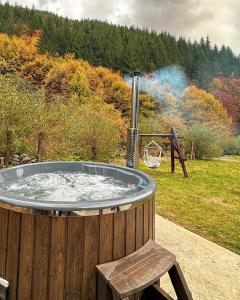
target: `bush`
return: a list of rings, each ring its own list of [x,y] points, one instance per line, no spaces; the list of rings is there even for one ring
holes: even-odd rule
[[[6,78],[0,75],[0,145],[5,157],[6,164],[9,164],[12,154],[15,152],[21,151],[27,147],[26,142],[27,137],[33,132],[35,116],[36,109],[41,101],[44,101],[43,93],[39,92],[34,92],[30,90],[26,90],[19,80],[19,83],[13,78]]]
[[[233,138],[228,138],[223,140],[222,145],[222,146],[224,150],[224,154],[229,155],[240,155],[240,138],[232,137]]]
[[[90,98],[85,103],[79,104],[76,99],[72,99],[73,103],[68,103],[69,112],[62,121],[62,132],[65,137],[63,142],[60,146],[59,153],[64,156],[68,155],[72,155],[81,159],[99,161],[109,161],[114,156],[115,156],[119,149],[121,140],[125,139],[124,135],[126,134],[125,124],[119,112],[115,110],[113,106],[105,103],[101,98]]]
[[[219,157],[223,154],[223,150],[221,146],[221,140],[220,135],[207,126],[199,124],[196,124],[184,131],[184,140],[185,150],[186,154],[190,156],[192,160],[193,159],[199,159]]]

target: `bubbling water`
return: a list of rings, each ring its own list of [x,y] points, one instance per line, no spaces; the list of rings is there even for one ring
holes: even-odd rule
[[[0,183],[0,191],[6,193],[40,201],[67,201],[71,202],[80,201],[96,201],[128,196],[129,192],[137,192],[138,186],[133,184],[129,184],[111,177],[107,177],[99,175],[92,175],[84,173],[65,173],[58,172],[54,173],[41,173],[22,178],[12,182]]]

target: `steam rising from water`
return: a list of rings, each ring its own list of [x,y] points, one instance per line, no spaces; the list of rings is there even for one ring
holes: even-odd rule
[[[93,175],[82,173],[41,173],[38,174],[19,179],[14,182],[6,183],[1,183],[0,187],[0,191],[6,193],[10,193],[13,195],[20,196],[36,200],[51,201],[91,201],[104,200],[121,197],[127,197],[130,192],[136,192],[138,188],[135,184],[128,184],[110,177],[106,177],[99,175]]]

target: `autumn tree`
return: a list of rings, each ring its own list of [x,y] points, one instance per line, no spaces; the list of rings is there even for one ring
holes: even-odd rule
[[[26,91],[24,87],[19,82],[15,82],[15,78],[8,79],[1,76],[0,79],[0,133],[2,146],[4,150],[5,159],[5,163],[9,164],[12,155],[14,151],[18,150],[24,145],[26,145],[26,139],[32,132],[33,128],[33,124],[35,109],[38,105],[38,101],[41,97],[41,94],[38,92],[32,92],[29,90]]]
[[[0,34],[0,73],[4,74],[7,73],[13,73],[21,70],[23,65],[28,62],[33,60],[37,53],[37,46],[40,39],[40,34],[38,30],[33,36],[24,36],[20,37],[14,36],[9,36],[6,34]]]
[[[240,133],[240,80],[238,79],[233,75],[228,78],[222,78],[224,77],[216,78],[212,81],[211,89],[210,87],[210,93],[214,95],[215,97],[216,98],[220,100],[223,105],[227,110],[228,114],[232,119],[233,123],[233,127],[236,133]]]
[[[221,102],[215,98],[212,94],[208,93],[205,91],[194,86],[189,86],[186,90],[183,96],[181,106],[182,116],[189,125],[197,122],[204,123],[210,127],[215,129],[223,134],[231,134],[231,126],[232,122]]]
[[[89,95],[90,91],[85,75],[80,65],[79,61],[75,60],[73,57],[68,55],[64,59],[60,58],[54,65],[47,75],[45,81],[46,95],[48,99],[52,99],[59,96],[64,97],[69,97],[73,91],[74,92],[81,93],[81,96]]]
[[[50,71],[54,64],[54,59],[50,56],[46,54],[36,54],[33,60],[28,61],[23,64],[20,74],[20,76],[31,83],[39,88],[43,87],[45,79],[49,71]]]

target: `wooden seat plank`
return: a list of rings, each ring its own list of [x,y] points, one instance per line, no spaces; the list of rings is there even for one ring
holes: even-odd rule
[[[121,297],[126,297],[132,294],[142,290],[155,282],[174,265],[176,261],[176,257],[171,253],[150,239],[145,245],[135,252],[129,255],[116,261],[111,262],[97,266],[98,271],[108,283],[116,294]]]

